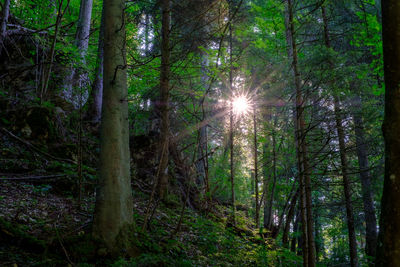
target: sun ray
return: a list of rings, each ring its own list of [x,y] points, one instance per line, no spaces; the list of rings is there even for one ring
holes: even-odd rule
[[[249,102],[247,98],[243,95],[239,95],[232,99],[233,112],[237,115],[245,114],[248,112],[249,108]]]

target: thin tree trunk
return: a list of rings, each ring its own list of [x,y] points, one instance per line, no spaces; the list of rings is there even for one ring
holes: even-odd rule
[[[62,18],[69,6],[70,0],[67,0],[67,2],[66,6],[63,11],[63,8],[62,10],[63,0],[61,0],[59,4],[57,14],[55,26],[54,36],[52,40],[51,47],[49,53],[49,58],[47,66],[47,69],[46,66],[43,69],[42,81],[40,93],[40,98],[42,102],[45,97],[46,97],[47,93],[50,76],[54,59],[56,42],[57,42],[57,38]]]
[[[266,230],[268,227],[268,220],[269,214],[268,216],[269,207],[268,209],[269,195],[269,184],[270,180],[267,172],[266,163],[268,162],[267,159],[267,143],[264,143],[263,150],[263,166],[264,164],[263,173],[263,193],[264,199],[263,197],[264,203],[263,226]]]
[[[104,7],[102,13],[100,29],[99,33],[98,46],[97,57],[97,61],[95,73],[95,79],[92,86],[91,95],[89,99],[89,106],[87,114],[87,118],[94,123],[99,123],[101,118],[101,110],[103,95],[103,74],[104,66],[103,68],[104,62]]]
[[[272,172],[273,178],[271,191],[269,197],[270,195],[268,206],[268,213],[267,228],[271,230],[272,230],[273,223],[273,219],[272,210],[274,200],[274,196],[276,185],[277,176],[276,171],[276,141],[275,130],[277,119],[275,115],[272,133],[272,164],[273,164],[272,168]]]
[[[199,187],[203,188],[204,187],[205,189],[205,170],[206,166],[205,161],[207,156],[206,155],[205,147],[206,135],[206,126],[203,126],[199,128],[198,132],[199,138],[197,148],[197,153],[198,157],[200,160],[196,162],[197,175],[196,179],[196,183]]]
[[[366,241],[365,250],[367,256],[374,257],[376,252],[377,238],[377,224],[374,205],[373,200],[371,186],[371,177],[369,167],[366,142],[362,116],[359,112],[353,112],[353,118],[355,130],[356,142],[356,149],[357,153],[360,172],[360,176],[362,192],[362,195],[364,210],[366,226]],[[354,106],[356,110],[361,110],[361,98],[358,96],[356,96]]]
[[[234,157],[233,144],[234,140],[233,127],[233,87],[233,53],[232,48],[233,50],[232,35],[232,23],[233,22],[229,21],[229,44],[230,60],[229,83],[229,87],[231,95],[230,110],[230,168],[231,190],[231,196],[232,218],[232,222],[235,227],[236,225],[236,220],[235,215],[236,211],[235,202],[235,193],[234,186],[235,182],[234,177]],[[229,19],[231,16],[231,7],[229,7]]]
[[[300,74],[298,70],[298,66],[297,46],[294,34],[294,30],[293,9],[292,0],[287,0],[287,20],[286,24],[288,28],[287,35],[290,36],[287,41],[290,41],[290,53],[292,57],[292,64],[295,88],[296,90],[296,140],[298,151],[298,166],[300,178],[300,203],[302,218],[303,240],[303,253],[303,265],[312,267],[316,266],[314,231],[314,226],[312,214],[311,186],[310,173],[310,169],[308,165],[307,150],[305,131],[304,106],[304,101],[301,90],[301,85]]]
[[[254,176],[254,172],[251,172],[250,182],[251,184],[250,189],[250,193],[252,196],[255,192],[255,185]],[[254,196],[254,202],[252,206],[254,209],[254,211],[256,207],[255,198]]]
[[[294,197],[297,192],[297,189],[295,192],[296,186],[296,184],[294,183],[291,188],[290,192],[286,199],[285,204],[283,207],[281,214],[278,219],[277,231],[279,234],[279,230],[280,231],[284,221],[284,217],[286,213],[287,216],[287,208],[289,207],[290,210],[290,205],[293,197]],[[287,221],[287,218],[286,219]]]
[[[253,118],[254,138],[254,184],[255,192],[254,190],[255,196],[255,222],[256,228],[259,228],[259,218],[260,212],[259,197],[259,193],[258,182],[259,184],[258,177],[258,153],[257,132],[257,124],[256,111],[256,107],[254,107],[253,112]]]
[[[298,189],[297,189],[291,200],[290,207],[287,216],[283,233],[282,240],[283,246],[287,248],[289,244],[289,238],[290,224],[293,219],[296,206],[297,202],[297,199],[299,195],[300,190]]]
[[[159,165],[160,170],[157,177],[158,183],[158,195],[160,199],[164,199],[168,191],[168,172],[169,152],[168,148],[169,144],[169,93],[170,87],[169,83],[170,67],[170,47],[169,42],[170,20],[170,0],[162,0],[162,27],[161,62],[160,85],[160,98],[158,110],[160,111],[161,122],[160,143],[160,167]]]
[[[207,199],[211,199],[209,182],[209,163],[208,156],[209,158],[208,147],[208,137],[207,126],[205,129],[204,149],[203,153],[204,153],[205,160],[203,161],[204,165],[205,173],[204,179],[205,189],[205,194]],[[202,111],[204,115],[205,113],[204,108],[204,104],[202,104]],[[205,118],[205,115],[202,116]]]
[[[200,159],[196,164],[198,174],[198,178],[196,182],[199,186],[204,187],[204,193],[207,200],[209,191],[208,176],[208,152],[207,123],[203,123],[207,121],[207,119],[204,105],[205,103],[205,97],[200,100],[201,113],[202,115],[201,122],[201,126],[199,130],[198,156]],[[207,53],[201,53],[201,70],[202,74],[201,79],[201,85],[204,89],[204,93],[207,94],[207,80],[208,80],[206,68],[207,68],[208,62]]]
[[[303,130],[301,136],[303,136],[301,140],[302,144],[303,157],[302,157],[304,169],[305,193],[306,208],[307,224],[307,238],[309,254],[308,253],[309,262],[309,266],[312,267],[316,266],[315,238],[314,235],[314,225],[312,211],[311,181],[310,174],[310,168],[308,164],[307,149],[305,142],[305,134],[304,130]],[[304,122],[304,117],[300,121],[301,125],[300,129],[304,129],[305,129]],[[302,108],[301,113],[305,112]]]
[[[383,132],[385,143],[385,169],[384,186],[382,198],[380,223],[379,226],[380,230],[378,240],[376,266],[400,266],[400,163],[400,93],[399,89],[400,79],[400,1],[396,0],[386,0],[381,2],[382,10],[382,25],[383,47],[384,64],[385,86],[385,115],[383,125]]]
[[[299,182],[300,190],[300,222],[302,234],[303,235],[299,236],[298,243],[299,247],[301,247],[301,250],[303,258],[303,265],[304,267],[308,267],[309,265],[309,256],[308,258],[309,253],[308,238],[307,221],[305,193],[304,177],[303,172],[303,168],[301,164],[302,163],[298,163],[301,167],[301,169],[299,174],[299,178],[300,184]],[[300,156],[297,157],[299,157],[298,161],[301,161]]]
[[[5,0],[2,11],[2,18],[0,28],[0,55],[2,54],[2,50],[3,48],[4,42],[6,35],[6,31],[7,25],[10,9],[10,0]]]
[[[104,96],[102,110],[99,184],[97,194],[93,228],[93,236],[104,242],[108,249],[116,252],[120,248],[128,245],[127,238],[122,231],[133,222],[133,203],[130,172],[129,133],[127,91],[127,80],[125,50],[125,24],[123,15],[125,4],[124,0],[104,0],[105,15],[104,28]]]
[[[348,164],[346,151],[345,136],[344,130],[343,128],[339,100],[338,96],[334,92],[334,112],[338,137],[340,154],[343,183],[346,211],[348,230],[349,239],[350,259],[350,263],[352,267],[358,266],[357,251],[357,247],[355,231],[353,210],[351,197],[349,177],[348,176]],[[328,24],[324,5],[322,8],[322,15],[324,26],[324,30],[325,44],[327,48],[331,48],[329,35]]]
[[[233,147],[234,149],[233,142],[233,137],[234,139],[233,130],[233,105],[231,102],[230,107],[230,172],[231,192],[231,198],[232,218],[232,223],[235,227],[236,223],[235,214],[236,213],[235,202],[235,193],[234,186],[235,182],[234,177],[234,154]]]
[[[315,231],[316,255],[316,259],[318,263],[319,261],[319,255],[322,254],[325,258],[325,252],[323,235],[321,233],[321,224],[319,218],[318,210],[317,208],[317,212],[314,213],[314,215],[315,221],[314,219],[315,227]],[[317,196],[316,199],[316,203],[317,207],[320,202]]]
[[[334,96],[334,109],[337,131],[339,141],[339,145],[341,162],[343,182],[345,200],[346,208],[347,221],[349,234],[349,244],[350,252],[351,266],[354,267],[358,265],[357,260],[357,246],[355,232],[354,219],[352,203],[351,199],[350,184],[348,176],[348,167],[346,151],[345,142],[345,136],[340,113],[339,102],[337,96]]]
[[[297,232],[301,231],[303,233],[296,236],[298,237],[296,238],[295,239],[297,243],[297,255],[299,256],[303,256],[303,266],[308,266],[308,258],[307,256],[305,260],[304,257],[304,250],[305,250],[304,246],[308,246],[307,244],[306,237],[307,237],[303,232],[304,229],[303,228],[302,224],[303,218],[302,220],[301,210],[298,215],[297,226]]]

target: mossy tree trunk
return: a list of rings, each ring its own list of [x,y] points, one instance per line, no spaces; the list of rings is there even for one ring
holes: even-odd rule
[[[94,217],[93,236],[104,242],[108,249],[113,250],[121,244],[117,244],[118,235],[125,227],[133,222],[133,203],[131,187],[130,168],[129,139],[126,66],[125,51],[125,25],[123,13],[125,5],[125,1],[121,0],[104,0],[104,7],[105,16],[104,25],[104,74],[103,81],[104,95],[102,109],[100,154],[99,185],[97,193],[96,205]]]

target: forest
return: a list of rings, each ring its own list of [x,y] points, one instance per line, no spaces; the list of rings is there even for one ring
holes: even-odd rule
[[[2,0],[0,7],[0,266],[332,266],[400,266],[400,114],[400,0],[69,0]]]

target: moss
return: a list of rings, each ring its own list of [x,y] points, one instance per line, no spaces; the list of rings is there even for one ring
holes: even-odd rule
[[[140,250],[138,246],[139,242],[137,236],[137,230],[135,224],[131,224],[133,225],[125,225],[121,230],[116,239],[116,243],[114,247],[115,248],[112,252],[112,254],[116,254],[115,253],[119,254],[122,252],[127,256],[132,257],[136,257],[140,255]]]
[[[83,234],[85,235],[75,236],[71,237],[65,240],[65,246],[67,246],[72,258],[76,259],[81,262],[88,262],[93,261],[96,257],[96,253],[97,245],[95,241],[91,236],[90,234]]]
[[[164,203],[166,207],[173,208],[180,207],[181,205],[179,198],[180,197],[175,194],[168,194],[163,200]]]
[[[132,225],[127,225],[123,227],[118,235],[117,234],[116,240],[113,246],[109,247],[101,240],[90,236],[90,239],[87,241],[86,246],[80,247],[80,252],[85,253],[84,249],[86,248],[89,249],[89,253],[94,253],[97,262],[100,259],[106,261],[115,260],[121,258],[131,258],[138,257],[142,253],[139,247],[140,243],[138,239],[138,230],[133,223]],[[93,246],[89,245],[93,243]],[[81,243],[83,245],[86,243]]]

